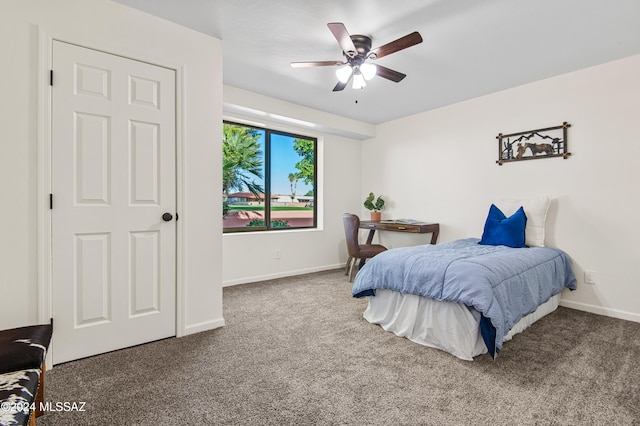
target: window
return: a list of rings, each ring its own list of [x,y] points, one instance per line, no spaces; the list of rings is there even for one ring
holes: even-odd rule
[[[316,183],[316,165],[317,139],[309,137],[228,122],[223,122],[223,229],[225,233],[234,232],[310,228],[316,228],[317,222],[315,193]]]

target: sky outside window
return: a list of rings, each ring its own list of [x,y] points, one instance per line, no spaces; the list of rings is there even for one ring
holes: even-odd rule
[[[272,133],[271,136],[271,193],[279,195],[291,195],[291,185],[289,179],[289,173],[299,173],[299,170],[294,166],[303,158],[293,149],[294,137]],[[296,196],[304,195],[313,190],[313,186],[305,184],[303,180],[299,178],[295,192]],[[260,143],[264,143],[263,136]]]

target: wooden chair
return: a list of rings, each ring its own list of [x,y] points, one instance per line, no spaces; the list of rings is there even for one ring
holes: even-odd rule
[[[385,246],[378,244],[360,244],[358,234],[360,223],[359,217],[355,214],[345,213],[343,217],[347,247],[349,256],[345,270],[345,275],[349,275],[349,282],[352,282],[358,269],[367,259],[371,258],[380,253],[387,250]]]

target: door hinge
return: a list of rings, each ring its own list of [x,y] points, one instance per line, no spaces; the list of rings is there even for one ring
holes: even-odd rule
[[[49,198],[49,205],[51,211],[53,208],[53,194],[50,193]]]
[[[53,70],[50,70],[50,86],[53,86]]]

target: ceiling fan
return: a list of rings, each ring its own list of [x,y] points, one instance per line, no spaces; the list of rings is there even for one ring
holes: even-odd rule
[[[345,61],[337,61],[292,62],[291,66],[295,68],[325,66],[341,66],[336,72],[339,81],[332,91],[342,91],[353,78],[353,89],[363,89],[366,85],[366,80],[370,80],[376,75],[395,82],[400,82],[406,75],[397,71],[369,62],[418,44],[424,41],[418,32],[413,32],[396,40],[371,50],[372,42],[371,37],[362,35],[350,35],[343,23],[328,23],[327,25],[342,49]]]

